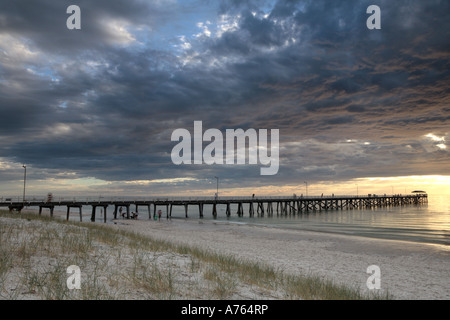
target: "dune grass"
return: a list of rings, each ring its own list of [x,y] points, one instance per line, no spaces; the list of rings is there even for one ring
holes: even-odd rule
[[[388,293],[364,294],[359,289],[332,283],[331,281],[314,275],[289,275],[268,265],[242,260],[230,255],[225,255],[195,247],[158,240],[137,233],[116,229],[112,226],[83,222],[75,222],[39,216],[35,214],[11,214],[6,211],[0,211],[0,299],[91,299],[275,299],[392,299]],[[78,265],[82,271],[81,289],[69,290],[66,284],[68,277],[66,270],[69,265]]]

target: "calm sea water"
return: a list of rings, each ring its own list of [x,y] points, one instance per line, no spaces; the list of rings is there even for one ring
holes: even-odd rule
[[[297,215],[283,216],[274,214],[273,217],[232,217],[224,220],[240,223],[260,224],[268,226],[283,228],[354,235],[360,236],[437,244],[450,245],[450,195],[430,196],[427,204],[418,206],[409,206],[369,209],[322,211]]]
[[[248,207],[244,206],[244,218],[236,215],[237,207],[231,207],[232,216],[227,217],[225,212],[226,206],[218,206],[218,214],[215,220],[241,224],[262,225],[268,227],[327,232],[360,236],[446,245],[450,245],[450,195],[429,195],[428,204],[417,206],[412,205],[399,207],[378,208],[374,209],[340,210],[321,211],[291,215],[277,215],[275,211],[273,216],[260,216],[248,217]],[[174,207],[172,213],[172,219],[184,219],[184,207]],[[189,219],[199,219],[199,214],[196,206],[190,206],[189,211]],[[212,220],[212,206],[204,206],[204,219]],[[83,211],[83,221],[89,221],[91,209],[87,206]],[[139,213],[139,219],[148,219],[148,211],[143,207]],[[77,209],[72,209],[70,219],[79,220]],[[102,222],[103,218],[98,208],[95,222]],[[108,209],[108,222],[112,222],[112,209]],[[165,206],[157,209],[161,209],[165,219]]]

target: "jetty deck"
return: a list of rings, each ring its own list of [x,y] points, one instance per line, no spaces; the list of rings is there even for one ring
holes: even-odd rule
[[[422,205],[428,202],[428,194],[410,194],[408,195],[378,195],[356,196],[315,196],[305,197],[301,196],[283,197],[241,197],[199,198],[150,198],[146,199],[116,198],[107,199],[101,197],[97,199],[87,198],[83,200],[61,198],[52,200],[35,198],[15,201],[11,198],[0,201],[0,207],[7,207],[11,211],[19,212],[26,207],[38,207],[40,215],[45,208],[49,209],[52,217],[55,207],[67,207],[67,221],[72,208],[76,208],[79,213],[80,221],[82,221],[82,207],[91,206],[91,221],[95,221],[97,209],[102,207],[104,222],[107,222],[107,208],[113,207],[113,218],[117,220],[117,215],[123,210],[124,217],[131,219],[130,209],[134,207],[137,214],[140,207],[147,207],[149,220],[155,216],[161,207],[165,208],[166,218],[171,218],[173,206],[184,206],[185,218],[189,216],[189,207],[194,206],[198,207],[199,219],[204,217],[205,205],[212,206],[212,216],[217,218],[218,206],[225,206],[226,216],[232,215],[232,206],[238,216],[244,216],[244,206],[249,216],[260,215],[280,215],[303,214],[317,211],[340,210],[367,209],[395,206]]]

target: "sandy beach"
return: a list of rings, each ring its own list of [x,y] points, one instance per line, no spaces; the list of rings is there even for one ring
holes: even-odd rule
[[[369,291],[366,283],[371,274],[367,273],[367,268],[372,265],[377,265],[381,272],[381,290],[387,290],[396,299],[450,299],[450,248],[442,246],[387,240],[373,239],[353,236],[283,229],[195,219],[177,219],[156,221],[144,220],[119,220],[110,226],[148,235],[155,238],[178,243],[192,245],[248,260],[261,262],[272,266],[283,272],[293,274],[312,274],[331,279],[336,282],[357,287],[367,292]]]

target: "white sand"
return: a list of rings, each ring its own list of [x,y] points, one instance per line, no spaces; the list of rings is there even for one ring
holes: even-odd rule
[[[387,290],[397,299],[450,299],[450,247],[397,241],[373,239],[351,236],[254,226],[194,219],[178,220],[170,220],[162,219],[161,221],[139,220],[117,220],[117,224],[112,226],[149,235],[158,239],[193,245],[242,258],[267,263],[287,273],[316,274],[326,277],[338,282],[368,290],[366,283],[369,276],[366,269],[371,265],[378,265],[381,271],[381,290]]]

